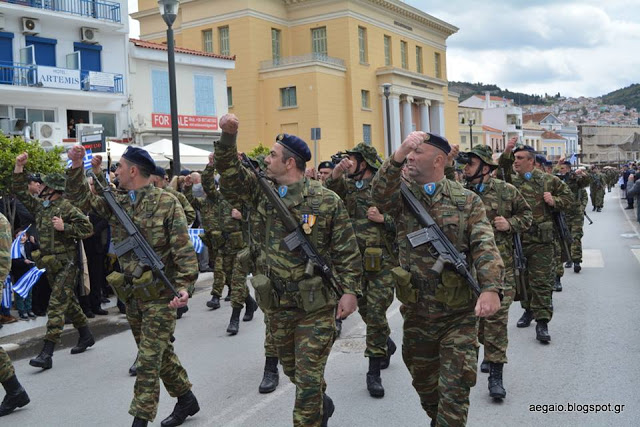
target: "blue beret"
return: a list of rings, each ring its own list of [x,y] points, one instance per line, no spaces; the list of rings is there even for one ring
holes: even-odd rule
[[[451,151],[451,147],[447,139],[439,135],[432,133],[427,133],[423,143],[431,145],[443,151],[448,155]]]
[[[159,166],[156,166],[155,170],[150,174],[158,176],[160,177],[164,177],[166,174],[166,173],[165,169]]]
[[[530,152],[535,154],[536,152],[534,148],[530,146],[526,145],[520,145],[513,150],[514,153],[516,153],[520,151],[525,151]]]
[[[121,157],[143,168],[151,173],[155,170],[156,166],[155,162],[147,151],[139,147],[132,146],[128,146]]]
[[[180,171],[180,175],[182,176],[186,176],[191,174],[191,171],[187,169],[184,169]]]
[[[572,166],[572,163],[570,161],[566,161],[566,160],[562,162],[562,165]]]
[[[311,161],[311,153],[307,143],[295,135],[291,135],[284,133],[280,134],[276,137],[276,141],[288,149],[292,152],[297,156],[306,162]]]
[[[336,166],[335,165],[333,162],[329,161],[324,161],[320,163],[319,162],[318,169],[328,168],[332,169]]]
[[[552,166],[553,164],[553,162],[548,160],[547,159],[544,163],[545,166]]]
[[[547,161],[545,156],[541,154],[537,154],[535,157],[535,162],[542,165],[546,164],[546,160]]]

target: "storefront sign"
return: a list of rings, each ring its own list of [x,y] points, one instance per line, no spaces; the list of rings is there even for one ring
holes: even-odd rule
[[[184,129],[218,130],[218,118],[214,116],[198,116],[178,115],[178,127]],[[171,128],[171,116],[168,114],[162,114],[152,113],[151,115],[152,127],[167,128]]]
[[[65,89],[80,90],[81,86],[80,71],[78,70],[65,69],[45,66],[37,66],[38,78],[39,84],[43,87]]]
[[[114,93],[115,89],[114,74],[91,71],[89,73],[89,90],[92,91],[105,92]]]

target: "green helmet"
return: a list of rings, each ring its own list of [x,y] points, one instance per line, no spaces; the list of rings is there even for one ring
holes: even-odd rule
[[[352,149],[350,150],[346,150],[346,153],[351,154],[360,154],[363,158],[366,163],[371,167],[375,169],[379,169],[381,167],[381,163],[376,149],[374,147],[363,142],[361,142]]]
[[[65,191],[66,178],[63,174],[59,173],[52,173],[45,176],[42,180],[43,184],[47,187],[57,191]]]
[[[490,146],[484,145],[476,145],[466,154],[473,155],[479,158],[483,162],[489,166],[494,167],[498,167],[498,165],[495,161],[492,156],[493,152]]]

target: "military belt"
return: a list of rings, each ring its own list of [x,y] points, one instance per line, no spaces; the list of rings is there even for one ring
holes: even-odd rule
[[[279,278],[274,277],[270,277],[271,282],[272,280],[273,285],[277,292],[281,295],[286,292],[298,292],[299,290],[298,282],[285,281]]]
[[[434,278],[415,277],[415,273],[411,278],[411,283],[413,288],[420,290],[424,295],[434,295],[436,287],[440,282],[439,277],[438,279]]]

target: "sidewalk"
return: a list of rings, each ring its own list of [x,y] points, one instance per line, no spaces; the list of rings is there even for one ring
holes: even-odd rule
[[[0,344],[7,352],[12,360],[36,356],[42,348],[43,338],[46,332],[47,317],[43,316],[32,320],[18,322],[4,325],[0,332]],[[116,306],[116,298],[113,296],[109,298],[111,302],[102,306],[105,310],[109,311],[109,315],[99,316],[88,320],[90,329],[96,341],[102,338],[128,330],[129,325],[125,315],[120,314]],[[60,349],[74,346],[77,342],[78,335],[72,324],[65,325],[61,338],[61,343],[55,347]],[[200,273],[197,281],[194,295],[205,292],[209,293],[214,273]],[[14,309],[11,314],[16,314]]]

